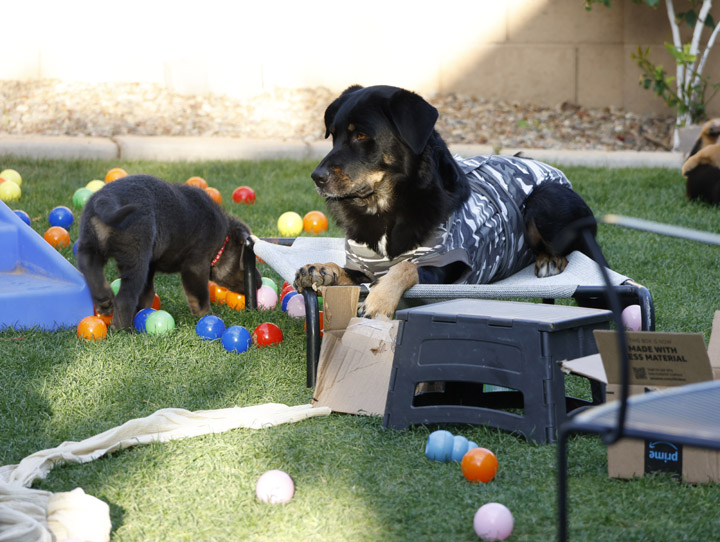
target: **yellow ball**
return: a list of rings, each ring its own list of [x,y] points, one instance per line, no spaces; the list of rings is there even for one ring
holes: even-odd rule
[[[0,177],[7,181],[11,181],[15,183],[18,187],[22,185],[22,178],[20,174],[16,170],[12,169],[6,169],[0,172]]]
[[[86,189],[87,188],[93,192],[95,192],[99,190],[105,185],[105,181],[94,179],[96,180],[92,180],[86,185]]]
[[[21,193],[21,189],[16,183],[12,181],[7,180],[0,184],[0,198],[3,202],[7,202],[16,201],[20,199]]]
[[[282,236],[291,237],[295,237],[301,233],[303,229],[303,218],[296,212],[289,211],[282,214],[278,219],[277,226],[279,231]]]

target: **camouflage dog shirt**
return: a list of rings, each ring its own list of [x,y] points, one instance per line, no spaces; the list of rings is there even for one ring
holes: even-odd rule
[[[522,212],[525,201],[535,187],[544,182],[553,182],[570,186],[570,182],[561,171],[541,162],[518,157],[493,155],[465,159],[454,157],[470,182],[471,195],[462,207],[456,211],[420,246],[391,260],[362,244],[346,239],[345,245],[348,268],[362,271],[374,281],[386,274],[391,267],[401,261],[410,261],[420,266],[441,267],[460,260],[467,267],[455,283],[482,284],[500,280],[518,271],[532,262],[533,256],[524,234],[525,227]]]

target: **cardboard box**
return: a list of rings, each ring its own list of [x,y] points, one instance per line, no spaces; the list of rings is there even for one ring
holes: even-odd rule
[[[333,411],[354,414],[377,415],[382,416],[385,411],[389,381],[392,368],[395,342],[399,324],[397,320],[373,320],[356,317],[360,288],[355,286],[335,286],[323,290],[324,306],[324,328],[313,405],[330,407]]]
[[[715,312],[711,336],[707,351],[702,334],[646,332],[627,332],[631,368],[629,379],[629,395],[652,392],[660,389],[716,379],[720,379],[720,311]],[[608,447],[608,471],[610,477],[625,478],[641,477],[650,472],[670,472],[690,483],[705,483],[711,481],[720,481],[720,452],[678,445],[671,442],[633,439],[622,439]],[[619,399],[620,387],[620,366],[615,331],[594,331],[599,354],[564,363],[564,368],[569,371],[607,384],[606,400],[610,402]]]

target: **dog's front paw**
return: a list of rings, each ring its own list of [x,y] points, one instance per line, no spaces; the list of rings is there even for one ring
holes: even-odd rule
[[[300,268],[296,273],[293,285],[298,292],[302,292],[306,288],[311,288],[315,290],[322,286],[330,286],[338,284],[339,278],[344,272],[341,267],[334,263],[317,263],[306,265]]]
[[[392,319],[394,315],[397,306],[397,302],[379,293],[375,293],[376,289],[371,289],[363,304],[358,311],[359,316],[373,319],[382,318]]]
[[[566,257],[551,256],[546,254],[542,254],[537,257],[535,264],[535,273],[538,278],[544,278],[560,274],[568,266],[568,261]]]

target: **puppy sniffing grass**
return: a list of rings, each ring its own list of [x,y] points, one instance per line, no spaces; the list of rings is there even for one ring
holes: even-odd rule
[[[689,199],[699,199],[715,205],[720,205],[720,144],[718,140],[720,136],[720,117],[707,122],[704,126],[699,137],[691,150],[688,158],[682,167],[682,173],[686,178],[686,194]]]
[[[78,249],[78,265],[87,282],[97,311],[105,315],[113,314],[112,328],[131,329],[136,312],[153,304],[155,273],[180,273],[183,288],[193,315],[203,315],[210,311],[208,284],[209,279],[233,291],[245,292],[243,253],[250,229],[244,222],[227,214],[200,188],[170,183],[148,175],[133,175],[109,183],[89,199],[82,213]],[[121,280],[120,289],[115,297],[104,275],[104,268],[110,258],[116,261]]]

